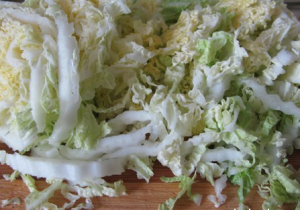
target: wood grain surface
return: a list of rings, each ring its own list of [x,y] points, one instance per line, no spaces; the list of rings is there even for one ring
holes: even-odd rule
[[[126,188],[127,195],[116,198],[104,197],[97,197],[92,199],[95,209],[114,210],[124,210],[128,209],[135,210],[148,210],[157,209],[159,204],[171,197],[175,197],[179,190],[178,183],[164,183],[160,181],[160,176],[173,176],[170,170],[162,166],[157,162],[154,167],[155,176],[151,178],[150,183],[147,183],[143,180],[137,180],[135,172],[128,170],[122,175],[107,177],[105,181],[112,182],[122,179]],[[21,179],[11,182],[3,179],[3,174],[9,174],[13,172],[11,168],[5,165],[0,165],[0,200],[18,197],[22,200],[21,205],[8,205],[1,209],[8,209],[20,210],[25,209],[24,200],[29,193],[27,188]],[[176,204],[175,210],[205,210],[216,209],[212,203],[206,197],[210,194],[214,194],[214,188],[205,180],[204,180],[198,175],[192,189],[192,193],[199,193],[203,195],[203,198],[200,207],[196,206],[193,202],[189,201],[187,196],[182,197]],[[217,209],[224,210],[233,210],[238,208],[237,187],[227,183],[227,186],[222,193],[228,196],[227,201],[220,207]],[[257,193],[257,188],[255,187],[246,199],[245,204],[249,206],[252,210],[260,210],[263,201]],[[296,150],[292,156],[289,156],[289,161],[295,168],[300,169],[300,151]],[[66,200],[57,192],[50,201],[61,206]],[[36,182],[38,189],[41,190],[48,186],[43,179],[38,179]],[[285,205],[280,209],[287,210],[295,209],[295,204],[291,204]],[[0,150],[10,151],[8,147],[0,142]],[[78,202],[84,202],[82,200]]]

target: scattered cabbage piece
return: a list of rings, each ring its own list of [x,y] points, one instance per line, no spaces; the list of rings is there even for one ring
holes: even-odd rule
[[[226,175],[222,175],[220,178],[215,181],[215,186],[216,196],[212,195],[209,195],[208,198],[210,201],[214,203],[216,208],[217,208],[221,205],[224,204],[228,196],[221,194],[222,190],[226,187],[226,183],[227,179]]]
[[[236,185],[239,185],[238,193],[239,203],[242,204],[243,204],[244,200],[248,193],[249,194],[253,187],[255,183],[255,169],[251,169],[251,168],[249,169],[241,172],[234,175],[230,178],[232,183]]]
[[[0,201],[2,202],[1,206],[2,208],[6,206],[7,205],[20,205],[21,201],[20,198],[16,197],[13,198],[8,200],[4,200]]]
[[[168,183],[176,182],[180,182],[179,187],[181,190],[177,195],[175,198],[170,198],[164,202],[165,203],[159,205],[158,209],[160,210],[164,210],[173,209],[174,206],[178,199],[180,199],[186,192],[190,200],[194,201],[199,207],[201,202],[202,196],[199,194],[192,194],[191,189],[193,183],[196,177],[196,173],[195,172],[192,178],[187,176],[169,177],[161,177],[161,180]]]

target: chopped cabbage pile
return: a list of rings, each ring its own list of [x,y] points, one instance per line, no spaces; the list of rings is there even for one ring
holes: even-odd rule
[[[258,186],[260,196],[264,199],[262,209],[277,209],[285,203],[295,203],[300,209],[300,171],[288,164],[287,155],[300,148],[300,24],[282,1],[268,0],[150,0],[26,0],[23,4],[0,1],[0,138],[13,152],[0,151],[0,163],[9,165],[15,172],[5,178],[12,180],[20,175],[31,192],[25,200],[27,209],[93,209],[92,197],[105,195],[113,197],[125,194],[125,188],[121,180],[112,184],[105,181],[105,177],[122,173],[128,169],[136,171],[137,177],[151,182],[154,161],[158,161],[173,172],[174,177],[162,177],[163,182],[178,182],[181,189],[176,198],[171,198],[159,206],[160,209],[172,209],[178,199],[185,193],[199,206],[203,197],[190,191],[197,174],[215,186],[216,194],[206,197],[217,207],[226,202],[226,196],[221,193],[228,181],[238,186],[239,209],[247,209],[244,200],[254,186]],[[57,189],[69,201],[59,207],[48,201]],[[42,191],[36,189],[33,177],[44,178],[52,185]],[[86,203],[76,204],[78,198],[86,198]]]

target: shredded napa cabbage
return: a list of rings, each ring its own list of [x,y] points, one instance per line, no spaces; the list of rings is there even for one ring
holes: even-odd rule
[[[245,198],[258,185],[258,192],[264,200],[263,209],[276,209],[285,203],[300,203],[300,171],[288,164],[288,155],[300,148],[300,35],[300,23],[282,1],[268,0],[137,0],[107,0],[103,1],[87,0],[27,0],[21,4],[0,1],[0,140],[11,148],[13,152],[0,151],[0,163],[8,165],[16,172],[4,177],[12,181],[20,175],[31,192],[25,200],[26,209],[93,209],[91,197],[104,195],[113,197],[125,195],[125,188],[122,182],[108,183],[104,177],[121,174],[126,170],[134,170],[138,178],[150,182],[154,174],[153,165],[156,160],[172,171],[174,177],[162,178],[163,182],[179,182],[180,192],[160,205],[158,209],[172,209],[178,200],[185,194],[199,206],[202,199],[208,199],[217,207],[225,203],[227,196],[221,193],[228,181],[238,186],[238,209],[247,209]],[[214,186],[216,193],[205,198],[191,191],[198,174]],[[57,190],[67,199],[63,206],[57,206],[49,201]],[[41,191],[36,188],[34,178],[45,178],[50,186]],[[16,200],[5,200],[3,206]],[[78,204],[80,198],[84,198],[85,202]]]

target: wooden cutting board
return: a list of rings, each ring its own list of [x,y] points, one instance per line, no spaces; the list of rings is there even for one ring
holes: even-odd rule
[[[109,182],[117,181],[122,179],[126,188],[127,195],[116,198],[104,197],[98,197],[92,199],[95,209],[114,210],[124,210],[128,209],[133,210],[148,210],[157,209],[159,204],[171,197],[175,197],[180,189],[178,187],[178,183],[164,183],[160,181],[160,176],[173,176],[170,170],[162,166],[157,162],[154,167],[155,176],[151,178],[150,183],[147,183],[143,180],[137,180],[135,172],[129,170],[119,176],[112,176],[105,179]],[[11,182],[3,179],[3,174],[9,174],[13,172],[11,168],[5,165],[0,165],[0,200],[18,197],[22,200],[21,205],[8,205],[1,209],[8,209],[21,210],[25,209],[24,200],[29,193],[27,188],[21,179]],[[196,206],[192,201],[189,201],[187,196],[182,197],[176,204],[175,210],[207,210],[216,209],[212,203],[206,198],[210,194],[214,194],[214,188],[205,180],[204,180],[198,175],[192,189],[192,193],[199,193],[203,195],[203,198],[200,207]],[[228,197],[226,202],[217,209],[224,210],[233,210],[238,208],[237,187],[228,183],[223,192]],[[256,186],[248,196],[245,202],[252,210],[257,210],[262,209],[261,207],[263,200],[257,193],[257,189]],[[295,168],[300,169],[300,150],[296,150],[292,156],[289,156],[289,161]],[[50,201],[56,204],[61,205],[67,201],[57,192]],[[48,186],[44,180],[40,179],[36,181],[38,189],[41,190]],[[295,204],[282,206],[282,210],[288,210],[295,209]],[[4,150],[9,151],[6,145],[0,142],[0,150]]]

